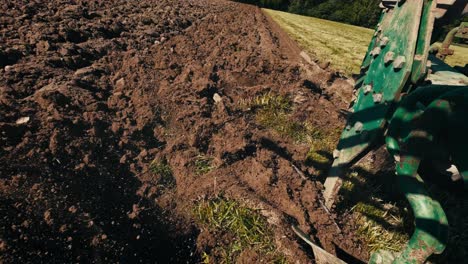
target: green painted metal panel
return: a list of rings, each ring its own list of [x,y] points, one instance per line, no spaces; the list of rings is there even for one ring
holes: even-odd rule
[[[399,100],[399,94],[406,83],[411,72],[418,34],[422,8],[422,1],[414,0],[408,0],[402,5],[390,10],[384,15],[374,40],[371,44],[373,53],[366,56],[372,56],[370,65],[363,81],[358,91],[358,97],[353,107],[353,111],[348,120],[346,128],[342,133],[338,147],[340,153],[334,165],[341,165],[349,163],[368,147],[375,140],[382,135],[382,129],[385,124],[387,113],[392,103]],[[393,66],[398,58],[404,58],[403,65],[398,69]],[[394,53],[393,61],[385,63],[385,54]],[[388,37],[386,45],[381,44]]]
[[[348,118],[346,127],[343,131],[336,150],[334,154],[335,158],[328,176],[324,184],[324,191],[325,205],[330,208],[334,201],[333,199],[339,190],[342,182],[341,177],[342,168],[347,166],[370,148],[372,144],[383,135],[383,129],[393,103],[399,100],[400,93],[410,77],[414,58],[423,6],[423,0],[408,0],[399,4],[392,9],[384,9],[382,17],[371,42],[361,68],[363,76],[356,86],[357,99],[352,105],[351,114]],[[388,55],[393,55],[390,61]]]
[[[427,72],[428,64],[428,58],[432,33],[434,26],[435,16],[433,11],[437,5],[437,1],[430,0],[425,2],[423,8],[422,15],[416,48],[415,56],[411,78],[412,82],[416,83],[424,78]]]

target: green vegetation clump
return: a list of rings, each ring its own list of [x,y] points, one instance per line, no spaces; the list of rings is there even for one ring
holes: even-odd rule
[[[391,214],[389,210],[382,209],[374,205],[363,202],[358,202],[353,209],[356,214],[360,216],[357,221],[359,226],[358,233],[365,241],[371,252],[376,251],[380,249],[389,250],[397,252],[401,250],[403,246],[409,241],[409,235],[404,232],[404,225],[402,217]],[[385,227],[383,223],[388,223]]]
[[[397,201],[401,204],[383,198],[382,184],[375,179],[367,178],[355,171],[348,174],[344,182],[341,192],[343,196],[343,200],[337,207],[341,209],[349,207],[358,227],[357,232],[358,236],[368,245],[370,253],[381,249],[395,251],[400,251],[408,241],[410,232],[412,228],[411,223],[410,214],[407,209],[408,205],[402,201]]]
[[[299,45],[303,49],[314,58],[322,62],[329,61],[332,68],[349,76],[360,72],[360,66],[367,50],[374,31],[369,29],[317,18],[299,15],[273,10],[265,9],[264,11],[287,32],[292,39],[296,40]],[[446,63],[452,66],[465,66],[468,60],[468,48],[452,44],[451,48],[455,51],[454,55],[446,57]]]
[[[155,160],[150,164],[149,169],[149,171],[154,174],[159,176],[158,185],[161,187],[166,187],[164,188],[173,187],[175,184],[175,179],[171,168],[167,161],[165,160],[159,161]]]
[[[200,175],[205,174],[213,170],[214,168],[215,167],[211,165],[213,159],[204,155],[200,155],[202,154],[198,155],[197,155],[194,162],[195,167],[195,171],[196,175]]]
[[[307,122],[298,122],[293,120],[291,116],[293,111],[293,105],[289,98],[281,95],[276,95],[270,92],[264,94],[242,102],[241,107],[255,110],[255,119],[261,126],[272,129],[277,132],[280,136],[288,138],[298,143],[308,144],[310,149],[306,157],[306,163],[312,163],[329,164],[330,158],[326,154],[332,153],[342,129],[334,128],[325,128],[319,129]]]
[[[247,249],[252,250],[260,254],[270,262],[279,263],[284,263],[286,258],[276,250],[273,233],[264,217],[256,210],[248,208],[235,201],[222,198],[217,198],[209,201],[201,201],[194,210],[195,217],[200,224],[208,229],[210,233],[225,234],[226,236],[217,235],[217,237],[231,237],[232,239],[223,245],[202,254],[203,261],[206,263],[211,263],[216,260],[217,263],[234,263],[236,259],[242,251]]]
[[[304,136],[304,127],[300,123],[289,120],[292,105],[288,98],[281,96],[268,93],[257,98],[253,103],[254,107],[257,109],[255,118],[258,123],[263,126],[274,130],[283,136],[286,136],[296,141],[302,141]]]
[[[360,239],[365,242],[371,253],[380,249],[400,252],[408,241],[414,229],[414,222],[410,207],[403,195],[397,192],[398,188],[395,184],[388,181],[394,175],[379,175],[379,177],[367,174],[361,167],[346,176],[341,192],[343,200],[336,207],[341,214],[348,212],[352,213],[358,227],[357,232]],[[468,213],[467,198],[466,194],[456,194],[448,192],[428,182],[428,191],[434,199],[440,202],[449,220],[449,240],[443,254],[431,256],[428,263],[457,263],[461,260],[468,258],[468,223],[465,218]]]
[[[373,35],[373,30],[326,20],[298,15],[279,11],[269,10],[264,11],[274,19],[288,34],[293,39],[309,54],[320,61],[329,61],[332,68],[349,76],[360,71],[360,66],[368,47],[370,41]]]

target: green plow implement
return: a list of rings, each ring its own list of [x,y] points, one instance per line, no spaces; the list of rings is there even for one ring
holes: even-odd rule
[[[443,59],[450,54],[449,47],[453,39],[468,37],[465,23],[448,34],[442,49],[431,49],[431,40],[439,33],[437,29],[443,21],[459,18],[467,9],[467,1],[445,0],[385,0],[381,2],[382,14],[362,64],[360,76],[357,80],[346,126],[342,133],[337,147],[333,154],[334,161],[324,185],[325,189],[323,194],[326,208],[332,209],[337,195],[341,187],[343,173],[370,151],[384,144],[395,159],[399,188],[404,194],[412,208],[415,220],[415,230],[405,248],[400,252],[379,251],[372,253],[369,263],[424,263],[431,254],[439,254],[444,251],[448,237],[448,221],[443,209],[437,201],[431,198],[418,171],[421,161],[426,160],[433,161],[449,171],[452,179],[466,185],[468,181],[468,77],[444,63]],[[321,263],[342,263],[325,261]]]

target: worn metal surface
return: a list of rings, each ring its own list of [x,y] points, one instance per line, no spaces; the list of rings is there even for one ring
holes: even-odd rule
[[[296,226],[292,226],[293,231],[304,241],[311,246],[314,254],[315,263],[320,264],[346,264],[346,262],[345,262],[333,255],[329,253],[323,249],[313,242],[311,238],[300,229]]]
[[[377,251],[372,254],[369,263],[423,263],[434,253],[439,254],[445,249],[448,233],[448,222],[441,205],[430,197],[424,186],[424,182],[417,174],[420,162],[424,159],[435,160],[451,165],[457,172],[458,177],[468,184],[468,77],[458,72],[435,57],[429,55],[431,37],[434,30],[434,21],[441,2],[434,0],[416,0],[398,1],[382,1],[383,13],[361,67],[361,74],[356,83],[355,92],[346,126],[342,133],[337,149],[333,153],[334,161],[324,185],[325,206],[331,208],[342,183],[341,177],[345,170],[375,145],[380,144],[386,131],[385,139],[388,151],[394,156],[397,164],[396,171],[400,188],[411,205],[415,219],[415,230],[410,240],[402,252]],[[445,156],[431,156],[435,149],[444,149],[443,153],[451,153]],[[435,145],[440,135],[445,135],[445,145]],[[456,29],[449,36],[450,40],[461,30]]]
[[[432,33],[434,26],[435,16],[433,10],[436,6],[438,0],[430,0],[424,3],[421,20],[416,47],[414,62],[411,77],[411,81],[415,84],[426,76],[428,67],[428,58]]]
[[[382,136],[388,112],[391,105],[399,99],[400,93],[407,82],[412,70],[424,1],[416,0],[408,0],[400,5],[395,5],[392,9],[384,11],[380,22],[376,29],[376,33],[369,46],[368,53],[364,59],[362,66],[363,76],[356,84],[357,94],[357,99],[352,108],[353,110],[347,121],[347,128],[343,131],[337,148],[341,154],[335,159],[325,183],[324,197],[326,206],[330,208],[334,202],[334,198],[342,185],[341,175],[342,169],[357,159],[364,153]],[[394,63],[389,63],[385,56],[389,51],[395,55]],[[372,92],[364,91],[366,85],[372,85]],[[378,45],[381,51],[377,55],[372,52]],[[380,46],[380,41],[387,38],[385,46]],[[362,126],[355,126],[362,123]]]
[[[426,80],[435,85],[442,85],[461,86],[468,85],[468,77],[465,75],[455,70],[451,67],[446,64],[442,61],[433,56],[430,57],[431,65],[431,73],[427,76]]]

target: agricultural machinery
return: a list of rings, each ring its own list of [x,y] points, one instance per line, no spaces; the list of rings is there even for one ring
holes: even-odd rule
[[[380,5],[382,14],[362,64],[360,75],[355,83],[354,95],[349,111],[346,126],[342,132],[337,148],[333,153],[334,161],[324,185],[324,195],[325,205],[328,209],[332,208],[343,181],[343,176],[347,169],[358,161],[367,153],[385,144],[388,151],[395,160],[398,185],[411,206],[415,221],[415,230],[409,241],[401,252],[379,251],[372,253],[369,263],[423,263],[433,254],[439,254],[444,251],[448,237],[448,220],[440,203],[431,197],[418,173],[422,161],[428,161],[437,170],[459,184],[468,184],[468,77],[443,62],[444,58],[454,52],[449,48],[453,38],[468,38],[468,25],[463,23],[449,33],[440,47],[431,46],[432,41],[441,34],[442,25],[461,17],[468,11],[467,0],[383,0]],[[337,259],[316,257],[327,253],[313,245],[314,252],[318,263],[345,263]],[[311,242],[296,227],[295,231],[307,242]]]

